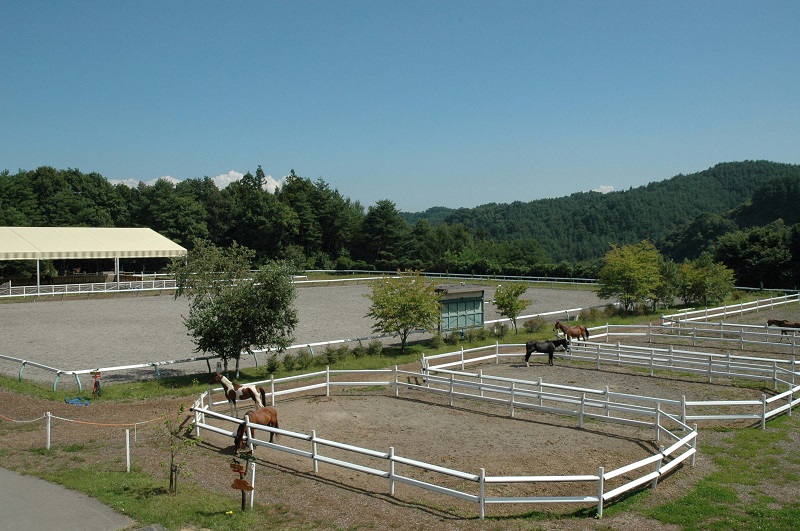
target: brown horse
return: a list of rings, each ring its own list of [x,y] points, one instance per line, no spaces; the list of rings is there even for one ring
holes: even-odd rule
[[[782,328],[781,331],[781,335],[788,335],[790,331],[785,328],[796,328],[800,329],[800,322],[791,322],[787,320],[773,319],[769,319],[767,322],[767,326],[774,326]]]
[[[252,399],[258,408],[264,408],[266,401],[266,393],[264,389],[253,385],[240,385],[232,382],[226,377],[219,372],[215,374],[214,382],[219,383],[223,386],[225,395],[231,407],[232,416],[238,416],[236,404],[238,400],[245,400]]]
[[[567,326],[563,324],[559,321],[557,321],[553,329],[554,331],[561,330],[567,338],[571,341],[572,339],[587,340],[589,339],[589,331],[584,325]]]
[[[248,423],[262,425],[274,428],[279,428],[278,421],[278,414],[276,409],[270,406],[266,406],[258,410],[246,412],[242,420],[246,420],[237,428],[237,433],[234,439],[234,445],[237,451],[242,449],[245,444],[244,440],[246,427]],[[273,442],[273,438],[277,438],[277,434],[270,430],[269,442]],[[253,428],[249,427],[248,441],[253,438]]]

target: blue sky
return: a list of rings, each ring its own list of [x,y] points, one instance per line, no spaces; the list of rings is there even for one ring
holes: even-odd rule
[[[620,190],[706,169],[720,162],[761,159],[800,164],[800,3],[796,1],[435,1],[347,1],[165,2],[0,0],[0,170],[31,170],[43,165],[100,173],[113,182],[212,177],[222,184],[260,166],[278,182],[293,169],[299,176],[324,181],[364,207],[390,198],[401,211],[419,212],[433,206],[462,207],[562,196],[593,189]]]

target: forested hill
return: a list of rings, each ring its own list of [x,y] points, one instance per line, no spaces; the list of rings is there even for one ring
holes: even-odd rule
[[[688,175],[681,174],[666,180],[627,190],[605,194],[594,192],[579,192],[566,197],[505,204],[488,204],[477,207],[449,210],[438,207],[422,213],[404,215],[409,223],[426,218],[430,223],[465,224],[474,234],[496,240],[536,239],[554,261],[582,261],[602,257],[609,249],[609,243],[620,245],[635,243],[644,239],[657,240],[685,225],[702,213],[725,213],[749,201],[755,192],[769,180],[794,175],[800,175],[800,165],[785,164],[766,161],[744,161],[718,164],[707,170]]]

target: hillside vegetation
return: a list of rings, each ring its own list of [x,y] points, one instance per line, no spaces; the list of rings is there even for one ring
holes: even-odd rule
[[[420,213],[401,213],[389,198],[368,207],[345,197],[323,180],[312,181],[291,172],[277,192],[265,191],[266,176],[261,168],[220,190],[209,177],[191,179],[175,184],[164,180],[131,188],[121,184],[112,185],[100,174],[44,166],[32,171],[0,172],[0,226],[59,226],[148,227],[190,249],[198,237],[222,248],[236,242],[255,251],[258,263],[274,259],[288,260],[297,269],[411,269],[474,274],[579,277],[595,277],[611,245],[623,246],[649,239],[668,260],[696,259],[705,250],[736,272],[737,285],[760,287],[793,287],[800,284],[800,216],[794,205],[800,204],[800,166],[766,161],[724,162],[704,171],[609,194],[582,192],[559,198],[454,209],[439,207]],[[33,274],[36,264],[7,261],[0,266],[1,279]],[[122,266],[129,270],[153,270],[164,266],[157,260],[129,260]],[[44,263],[43,275],[71,268],[69,263]],[[107,270],[112,266],[97,261],[84,269]]]

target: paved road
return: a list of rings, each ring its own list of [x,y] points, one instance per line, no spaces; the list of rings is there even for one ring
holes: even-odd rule
[[[92,498],[85,495],[31,476],[25,476],[0,467],[0,530],[28,531],[56,530],[113,531],[130,528],[136,523],[131,519],[115,511]]]

